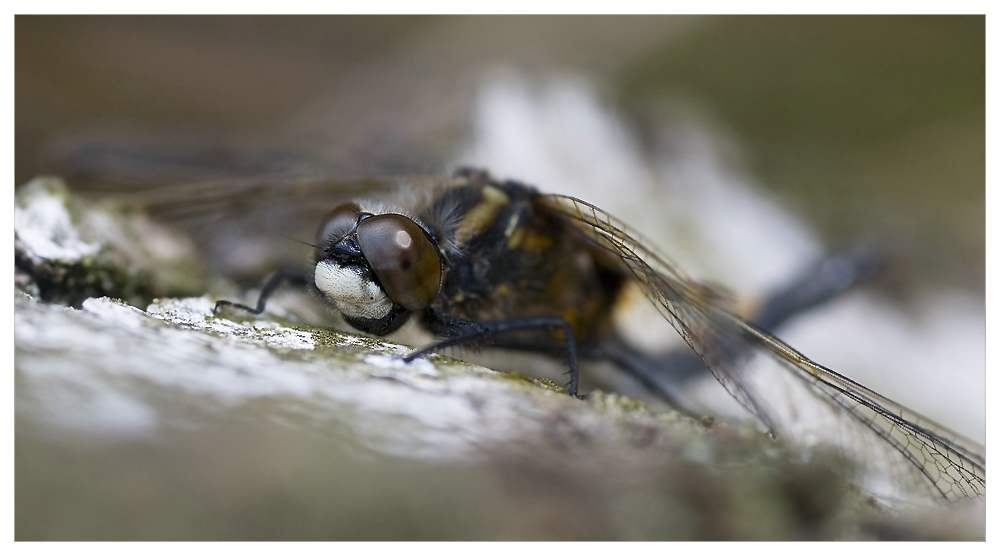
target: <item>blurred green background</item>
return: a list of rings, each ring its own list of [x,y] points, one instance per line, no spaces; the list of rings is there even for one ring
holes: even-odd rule
[[[682,90],[710,105],[724,123],[734,129],[749,153],[749,166],[762,183],[788,197],[829,236],[861,237],[858,232],[910,245],[920,268],[933,275],[946,265],[947,278],[972,288],[983,288],[985,219],[985,65],[984,18],[975,17],[787,17],[711,18],[704,34],[695,34],[649,55],[623,73],[623,96],[633,102],[651,101],[670,89]]]

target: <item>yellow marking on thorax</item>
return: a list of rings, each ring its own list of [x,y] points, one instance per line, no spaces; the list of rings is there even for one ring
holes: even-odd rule
[[[510,201],[508,195],[496,187],[487,185],[482,188],[481,201],[469,210],[462,219],[456,231],[456,241],[460,244],[466,243],[472,238],[490,226],[493,222],[499,210]]]
[[[581,320],[579,312],[573,309],[568,309],[563,312],[562,317],[570,326],[577,335],[579,335],[583,333]]]
[[[507,245],[509,249],[520,249],[526,251],[545,251],[551,249],[554,243],[550,236],[536,232],[525,227],[518,227],[509,235]]]

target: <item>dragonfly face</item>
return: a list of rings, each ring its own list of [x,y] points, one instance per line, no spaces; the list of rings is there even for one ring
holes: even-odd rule
[[[440,289],[441,265],[436,243],[425,230],[407,216],[393,213],[375,214],[364,210],[356,203],[348,203],[335,208],[320,226],[316,239],[317,251],[314,279],[317,288],[344,317],[349,324],[360,330],[381,335],[395,331],[404,323],[412,312],[421,310],[430,304]]]

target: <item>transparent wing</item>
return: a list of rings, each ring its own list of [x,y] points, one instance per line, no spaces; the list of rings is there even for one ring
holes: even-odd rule
[[[299,268],[311,260],[314,235],[324,216],[340,204],[361,198],[376,200],[407,190],[416,193],[448,185],[446,179],[423,176],[374,177],[338,177],[277,174],[265,176],[226,178],[177,184],[149,186],[133,191],[102,191],[92,186],[82,194],[98,198],[112,198],[118,202],[139,208],[154,217],[185,230],[203,252],[211,272],[251,283],[258,282],[277,268]]]
[[[81,195],[138,206],[155,217],[186,230],[205,254],[210,271],[252,283],[279,268],[297,268],[310,260],[313,235],[323,216],[342,202],[398,191],[402,184],[416,190],[448,181],[424,176],[408,176],[402,168],[349,166],[329,155],[268,137],[256,139],[236,133],[222,134],[207,130],[175,131],[130,127],[94,128],[63,136],[49,147],[48,162]]]
[[[542,195],[539,202],[568,221],[593,244],[612,253],[623,263],[647,296],[687,343],[702,357],[717,380],[774,435],[782,435],[789,420],[781,420],[755,390],[748,369],[767,364],[791,374],[836,415],[850,417],[840,421],[838,445],[851,459],[868,469],[876,469],[911,488],[916,483],[946,500],[985,497],[985,447],[950,430],[809,359],[780,340],[729,311],[708,288],[691,279],[620,220],[581,200],[561,195]],[[915,482],[899,475],[909,475]]]
[[[299,269],[311,260],[316,229],[326,214],[342,203],[360,198],[375,199],[406,186],[417,189],[441,185],[444,180],[423,177],[373,178],[368,177],[342,178],[273,175],[260,177],[225,179],[153,187],[130,193],[115,193],[116,200],[140,207],[148,214],[186,230],[204,253],[212,272],[252,283],[258,281],[278,268]]]

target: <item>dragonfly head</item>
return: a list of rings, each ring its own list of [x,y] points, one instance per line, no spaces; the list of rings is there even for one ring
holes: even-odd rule
[[[314,279],[317,287],[344,316],[348,323],[362,330],[379,334],[390,332],[401,326],[411,312],[422,310],[432,302],[440,288],[442,271],[438,250],[432,238],[412,218],[396,213],[375,214],[363,211],[355,202],[339,206],[329,213],[320,226],[316,237],[317,253]]]

